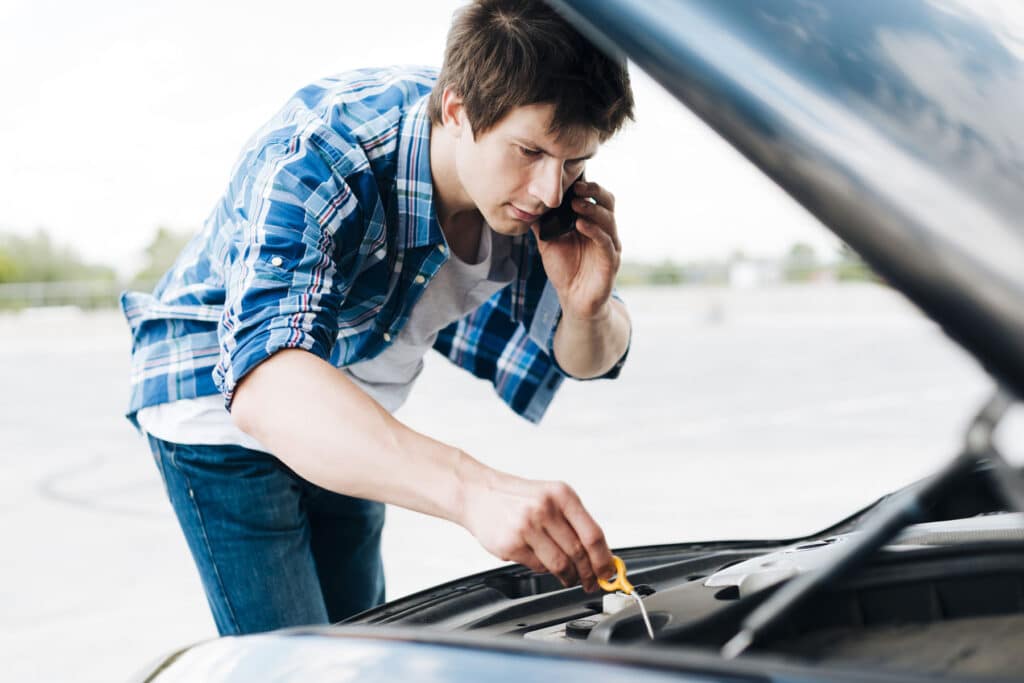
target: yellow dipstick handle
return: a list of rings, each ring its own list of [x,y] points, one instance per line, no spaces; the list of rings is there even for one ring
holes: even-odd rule
[[[624,561],[620,557],[612,555],[616,573],[613,580],[607,581],[598,577],[598,584],[604,590],[609,592],[620,591],[629,595],[635,591],[633,586],[626,577],[626,569]]]

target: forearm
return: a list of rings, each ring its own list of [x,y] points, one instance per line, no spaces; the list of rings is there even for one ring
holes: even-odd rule
[[[572,489],[562,483],[524,480],[487,467],[460,450],[422,435],[400,423],[334,367],[304,350],[285,350],[277,353],[250,372],[237,386],[231,410],[236,425],[259,440],[299,475],[324,488],[343,494],[389,503],[456,522],[471,532],[486,549],[503,559],[522,563],[538,572],[551,571],[567,586],[580,580],[588,591],[596,588],[596,577],[611,574],[611,555],[603,534]]]
[[[343,494],[385,502],[460,523],[464,481],[485,476],[487,468],[458,449],[426,436],[402,424],[333,366],[303,350],[286,350],[276,353],[246,376],[238,387],[231,410],[235,421],[241,429],[255,437],[300,476],[322,487]]]
[[[560,367],[571,376],[583,379],[602,376],[621,358],[629,343],[631,323],[626,307],[617,299],[609,299],[606,309],[592,318],[580,320],[564,313],[557,327],[554,342],[555,357]]]

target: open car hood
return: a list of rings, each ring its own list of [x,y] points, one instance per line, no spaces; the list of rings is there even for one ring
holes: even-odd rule
[[[960,0],[867,0],[860,2],[824,2],[817,0],[552,0],[552,4],[598,45],[634,61],[824,223],[979,360],[989,373],[1018,396],[1024,396],[1024,83],[1024,26],[1009,24],[996,3]]]

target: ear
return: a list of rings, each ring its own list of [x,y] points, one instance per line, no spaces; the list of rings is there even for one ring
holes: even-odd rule
[[[467,120],[462,97],[455,92],[451,86],[447,86],[442,94],[441,111],[442,122],[444,126],[454,137],[458,137],[464,132],[470,132],[470,128]]]

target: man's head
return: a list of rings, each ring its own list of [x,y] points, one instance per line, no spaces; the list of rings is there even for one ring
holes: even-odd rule
[[[538,214],[558,204],[569,184],[581,174],[584,162],[633,115],[633,99],[626,67],[600,52],[548,6],[538,0],[475,0],[458,12],[449,33],[444,63],[429,103],[431,121],[456,137],[455,169],[463,190],[493,228],[508,235],[526,232],[531,221],[516,211]]]
[[[633,113],[633,99],[626,67],[604,55],[541,0],[475,0],[457,12],[448,36],[443,66],[430,101],[431,120],[436,125],[441,123],[441,95],[449,87],[462,97],[469,121],[477,135],[485,133],[515,107],[547,102],[555,107],[551,133],[558,134],[571,127],[587,127],[597,131],[602,142],[612,136]]]

